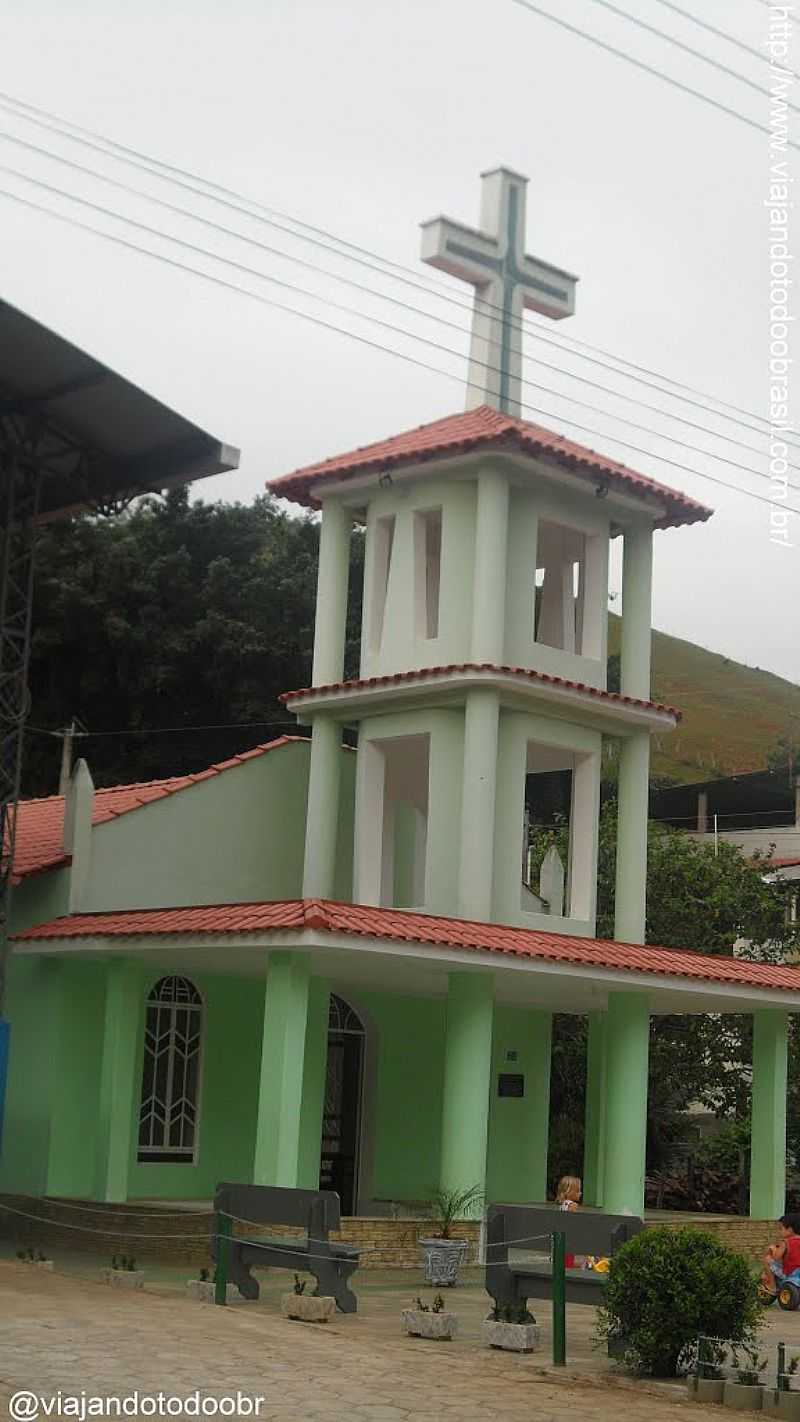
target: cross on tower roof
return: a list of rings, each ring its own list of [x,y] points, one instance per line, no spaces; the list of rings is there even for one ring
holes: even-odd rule
[[[471,229],[441,216],[422,224],[422,260],[472,284],[475,288],[466,409],[485,404],[514,415],[521,414],[522,314],[525,306],[558,320],[574,312],[576,276],[524,254],[527,178],[503,167],[481,174],[481,230]]]

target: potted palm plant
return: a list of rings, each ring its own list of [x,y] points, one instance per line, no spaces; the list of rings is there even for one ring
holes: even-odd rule
[[[110,1266],[102,1270],[101,1275],[105,1282],[114,1287],[132,1289],[141,1289],[144,1285],[145,1271],[136,1268],[136,1260],[132,1257],[114,1255]]]
[[[216,1300],[216,1271],[212,1274],[208,1268],[200,1268],[199,1277],[188,1280],[186,1284],[186,1293],[189,1298],[214,1304]],[[227,1281],[226,1286],[226,1303],[230,1305],[247,1302],[236,1284]]]
[[[452,1287],[456,1284],[459,1265],[465,1263],[469,1250],[469,1240],[453,1237],[452,1228],[456,1220],[471,1217],[483,1206],[484,1192],[478,1184],[464,1189],[452,1189],[440,1188],[433,1191],[426,1206],[436,1226],[430,1235],[419,1237],[418,1243],[422,1251],[426,1282],[431,1285]]]

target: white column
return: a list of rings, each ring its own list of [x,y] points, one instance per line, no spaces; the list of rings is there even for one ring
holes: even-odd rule
[[[313,719],[307,809],[303,888],[303,898],[331,898],[334,894],[342,749],[340,724],[328,717],[319,714]]]
[[[639,524],[626,529],[624,536],[622,595],[621,663],[621,690],[624,695],[650,700],[652,569],[652,526]]]
[[[473,616],[470,659],[475,663],[502,664],[504,660],[504,638],[509,506],[509,489],[507,477],[495,470],[485,469],[478,475],[474,566],[473,571]]]
[[[479,688],[469,692],[466,700],[459,875],[459,915],[468,919],[491,920],[492,902],[499,711],[499,696],[494,690]]]
[[[648,731],[639,731],[621,741],[619,769],[615,918],[615,938],[624,942],[641,943],[645,942],[649,760],[650,745]]]
[[[320,535],[312,683],[316,686],[339,682],[343,676],[349,570],[349,554],[351,530],[351,515],[341,504],[326,500],[323,504]]]

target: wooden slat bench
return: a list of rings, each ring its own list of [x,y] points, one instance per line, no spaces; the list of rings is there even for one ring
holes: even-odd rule
[[[340,1227],[340,1200],[335,1192],[306,1190],[221,1182],[216,1189],[214,1209],[233,1218],[232,1231],[228,1249],[228,1280],[237,1285],[244,1298],[253,1300],[259,1297],[259,1284],[250,1271],[254,1268],[271,1267],[310,1273],[317,1281],[319,1294],[333,1296],[341,1313],[357,1312],[357,1299],[347,1283],[359,1265],[359,1251],[355,1246],[329,1241],[329,1232]],[[236,1220],[267,1226],[286,1226],[303,1230],[303,1237],[248,1236],[237,1235]],[[218,1256],[218,1241],[215,1237],[212,1253],[215,1260]]]
[[[611,1215],[589,1210],[564,1212],[546,1205],[491,1204],[487,1215],[485,1289],[500,1305],[521,1304],[528,1298],[550,1299],[552,1291],[552,1270],[547,1239],[535,1238],[561,1232],[565,1233],[567,1254],[612,1257],[617,1248],[644,1229],[642,1220],[634,1216]],[[596,1304],[602,1303],[605,1275],[589,1270],[575,1268],[566,1270],[566,1302]]]

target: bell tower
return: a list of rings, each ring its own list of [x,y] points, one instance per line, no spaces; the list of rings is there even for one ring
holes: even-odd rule
[[[353,894],[354,902],[585,936],[595,932],[598,825],[603,737],[619,739],[617,937],[643,942],[650,734],[674,727],[677,713],[649,702],[652,539],[654,529],[708,516],[699,504],[519,417],[521,314],[526,304],[557,318],[571,312],[576,278],[523,254],[525,179],[502,168],[484,176],[483,231],[464,229],[442,217],[424,225],[423,256],[475,285],[475,316],[466,412],[275,480],[272,492],[323,510],[312,687],[284,696],[284,701],[313,730],[303,896],[331,897],[334,882],[342,727],[348,725],[358,733]],[[350,536],[354,522],[366,530],[359,676],[343,681]],[[606,690],[609,542],[618,536],[624,543],[621,693]],[[558,783],[569,840],[565,863],[553,848],[531,869],[528,828]]]

